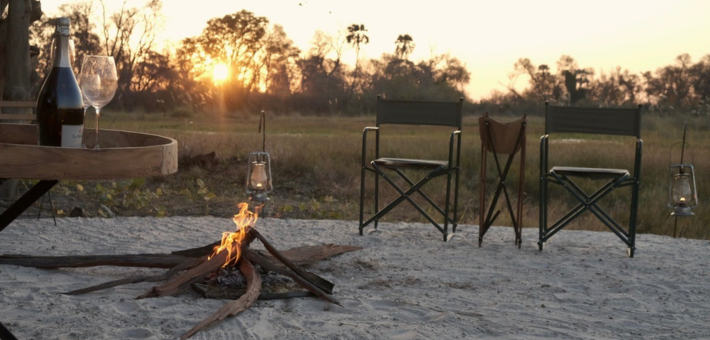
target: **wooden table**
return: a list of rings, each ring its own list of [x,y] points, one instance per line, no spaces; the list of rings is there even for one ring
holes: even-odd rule
[[[160,176],[174,173],[178,170],[177,153],[177,140],[156,135],[116,130],[100,130],[101,149],[95,150],[37,146],[37,126],[30,124],[0,124],[0,180],[9,179],[35,179],[40,180],[0,215],[0,232],[61,180],[90,180],[115,179]]]

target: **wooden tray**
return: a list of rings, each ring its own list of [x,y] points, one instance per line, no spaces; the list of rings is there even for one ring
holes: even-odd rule
[[[114,179],[159,176],[175,173],[178,167],[177,156],[177,140],[156,135],[116,130],[100,130],[101,149],[95,150],[39,146],[37,144],[37,126],[29,124],[0,124],[0,178],[73,180]]]

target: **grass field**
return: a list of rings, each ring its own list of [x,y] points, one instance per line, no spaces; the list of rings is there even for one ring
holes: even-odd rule
[[[258,115],[241,119],[209,116],[188,118],[171,118],[155,115],[109,114],[102,116],[102,126],[106,128],[146,132],[172,137],[178,141],[181,164],[179,174],[158,178],[120,182],[90,182],[66,183],[56,189],[66,197],[81,197],[65,204],[82,205],[92,214],[104,214],[108,209],[124,215],[209,215],[228,216],[236,212],[235,204],[244,199],[245,159],[250,152],[261,150],[262,137],[258,132]],[[267,120],[266,151],[272,155],[274,188],[266,213],[275,217],[358,220],[359,206],[362,128],[374,125],[374,117],[348,117],[268,116]],[[707,119],[694,117],[662,117],[646,115],[643,119],[643,152],[642,181],[639,209],[639,232],[670,235],[676,232],[684,237],[706,239],[710,237],[707,195],[710,191],[709,152],[706,136],[710,123]],[[562,136],[551,143],[552,164],[611,167],[632,169],[634,138],[598,136],[586,144],[576,143],[577,136]],[[695,164],[700,203],[693,217],[679,218],[676,226],[668,208],[669,168],[671,162],[670,145],[681,140],[684,119],[688,121],[688,142],[692,145],[691,152],[686,154],[686,161]],[[478,202],[480,163],[480,142],[476,116],[466,116],[464,122],[459,202],[460,222],[467,224],[478,224]],[[398,129],[393,137],[383,139],[382,155],[397,151],[403,156],[441,158],[448,140],[449,129],[427,129],[410,132]],[[531,117],[528,129],[524,193],[524,227],[538,227],[539,185],[539,138],[543,132],[543,118]],[[623,224],[628,218],[628,189],[619,189],[601,204]],[[387,221],[426,221],[405,202],[385,217]],[[563,191],[553,190],[550,208],[552,219],[573,204]],[[607,230],[593,215],[586,213],[568,228],[599,230]],[[198,162],[197,156],[215,153],[215,162]],[[505,210],[495,224],[510,225]],[[517,186],[517,169],[513,167],[510,185]],[[384,201],[395,198],[395,192],[389,190]],[[370,194],[365,207],[373,206]],[[502,121],[515,119],[506,117],[493,117]],[[430,191],[434,199],[444,199]]]

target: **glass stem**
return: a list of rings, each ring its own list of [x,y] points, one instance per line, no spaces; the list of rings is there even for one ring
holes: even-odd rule
[[[100,108],[97,107],[96,110],[96,117],[95,136],[95,148],[98,149],[99,147],[99,128],[100,112]]]
[[[85,124],[82,128],[82,148],[86,148],[86,137],[87,135],[85,129],[86,125]],[[88,107],[89,106],[84,106],[83,109],[83,122],[86,122],[86,114]],[[86,102],[86,100],[83,101]]]

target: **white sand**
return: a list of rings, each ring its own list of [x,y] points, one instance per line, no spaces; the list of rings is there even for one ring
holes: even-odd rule
[[[539,254],[536,243],[537,229],[524,229],[522,250],[514,247],[511,228],[491,228],[482,248],[477,248],[477,226],[460,225],[460,236],[445,244],[438,233],[430,224],[381,224],[379,232],[362,237],[357,234],[357,222],[260,219],[256,227],[280,249],[326,243],[360,245],[366,249],[336,257],[309,268],[336,284],[335,297],[343,303],[344,309],[313,298],[256,302],[250,309],[196,334],[192,339],[466,339],[496,338],[523,339],[710,339],[710,242],[638,234],[636,258],[626,258],[626,246],[610,232],[561,231]],[[195,294],[139,300],[133,299],[153,287],[152,282],[128,285],[80,296],[65,296],[58,293],[142,273],[158,273],[162,270],[104,267],[50,270],[0,265],[0,320],[20,339],[175,339],[223,305],[225,301],[204,299]],[[167,252],[204,245],[217,240],[222,231],[234,229],[229,219],[207,218],[170,218],[60,219],[56,228],[50,220],[19,219],[0,233],[0,253],[50,255]]]

